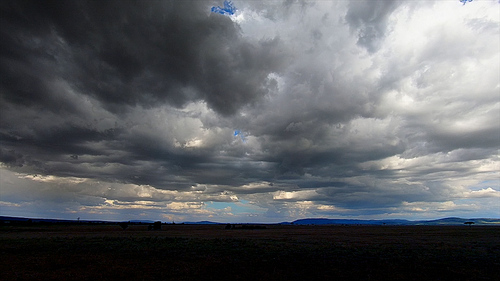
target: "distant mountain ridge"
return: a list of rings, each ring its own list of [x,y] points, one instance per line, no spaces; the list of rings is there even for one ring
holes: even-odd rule
[[[482,218],[475,218],[469,219],[453,217],[448,217],[450,218],[445,218],[433,220],[424,220],[412,221],[400,219],[386,220],[368,220],[346,219],[337,219],[315,218],[302,219],[296,220],[289,224],[300,225],[462,225],[467,222],[471,222],[476,225],[500,225],[500,219]]]
[[[500,219],[492,218],[472,218],[470,219],[454,217],[448,217],[434,220],[421,220],[413,221],[401,219],[373,220],[347,219],[310,218],[299,219],[292,222],[270,223],[268,224],[297,225],[463,225],[467,222],[471,222],[475,225],[496,225],[500,226]],[[86,220],[44,219],[46,218],[30,218],[18,217],[0,216],[0,223],[13,222],[28,222],[38,223],[42,222],[47,223],[96,223],[100,224],[107,223],[111,223],[115,224],[120,222],[114,221]],[[226,223],[207,221],[200,221],[196,222],[179,222],[182,224],[196,224],[203,225],[226,224]],[[134,224],[143,224],[152,223],[155,221],[149,220],[130,220],[127,222]],[[264,223],[231,223],[234,224],[266,224]]]
[[[413,223],[412,221],[404,220],[370,220],[348,219],[338,219],[316,218],[309,218],[305,219],[294,220],[291,224],[298,225],[319,225],[332,224],[355,225],[359,224],[362,225],[408,225]]]
[[[94,220],[75,220],[61,219],[39,218],[14,217],[8,216],[0,216],[0,222],[19,222],[46,223],[79,223],[77,222],[84,223],[112,223],[108,221]]]
[[[184,224],[203,224],[207,225],[220,224],[225,224],[223,223],[208,221],[199,221],[197,222],[181,222]]]

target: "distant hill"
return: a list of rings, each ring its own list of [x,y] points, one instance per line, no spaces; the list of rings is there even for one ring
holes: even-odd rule
[[[181,222],[184,224],[197,224],[212,225],[222,224],[223,223],[208,221],[201,221],[197,222]]]
[[[410,221],[408,220],[368,220],[346,219],[337,219],[315,218],[301,219],[294,221],[289,224],[300,225],[462,225],[466,222],[472,222],[476,225],[500,225],[500,219],[478,218],[468,219],[451,217],[449,218],[445,218],[433,220]]]
[[[151,224],[155,222],[151,220],[150,220],[130,220],[129,222],[133,224]]]
[[[292,224],[297,225],[321,225],[330,224],[351,225],[408,225],[413,223],[407,220],[368,220],[346,219],[337,219],[315,218],[311,218],[309,219],[300,219],[293,222]]]
[[[7,222],[12,222],[39,223],[102,223],[114,223],[112,222],[107,221],[91,220],[72,220],[58,219],[36,218],[15,217],[5,216],[0,216],[0,222],[6,223]]]
[[[419,225],[462,225],[466,222],[472,222],[476,225],[499,225],[500,227],[500,219],[482,218],[476,218],[466,219],[462,218],[450,217],[451,218],[446,218],[434,220],[424,221],[415,221],[414,224]]]
[[[282,222],[277,224],[288,225],[463,225],[467,222],[471,222],[475,225],[496,225],[500,226],[500,219],[484,218],[473,218],[469,219],[453,217],[452,217],[433,220],[424,220],[414,221],[398,219],[384,220],[369,220],[347,219],[308,218],[296,220],[292,222]],[[71,224],[76,223],[99,224],[115,224],[120,223],[115,221],[80,220],[47,219],[41,218],[30,218],[18,217],[0,216],[0,223],[4,224],[9,223],[64,223]],[[223,223],[208,221],[200,221],[196,222],[182,222],[182,224],[214,225],[227,224]],[[129,224],[151,224],[155,221],[149,220],[129,220]]]
[[[292,222],[282,222],[277,224],[286,225],[356,225],[462,225],[466,222],[472,222],[476,225],[500,225],[500,219],[478,218],[469,219],[461,218],[452,217],[448,218],[445,218],[433,220],[429,220],[413,221],[400,219],[382,220],[369,220],[347,219],[338,219],[316,218],[299,219]],[[203,224],[207,225],[224,224],[226,223],[222,223],[209,221],[201,221],[197,222],[183,222],[183,224]]]

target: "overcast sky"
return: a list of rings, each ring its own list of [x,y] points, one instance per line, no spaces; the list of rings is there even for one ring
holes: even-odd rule
[[[35,1],[1,1],[0,40],[0,215],[75,219],[191,221],[208,220],[222,222],[277,222],[309,217],[383,219],[388,218],[429,219],[453,216],[500,218],[500,4],[498,0],[450,1],[232,1],[237,10],[233,15],[210,12],[212,7],[223,6],[223,1]]]

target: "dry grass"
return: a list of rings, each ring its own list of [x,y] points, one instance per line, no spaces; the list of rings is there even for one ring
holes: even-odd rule
[[[162,231],[147,231],[147,226],[134,225],[124,231],[117,225],[36,226],[0,227],[0,280],[318,280],[322,279],[333,280],[497,280],[500,275],[500,227],[428,226],[270,226],[266,229],[246,230],[224,230],[224,225],[163,225]]]

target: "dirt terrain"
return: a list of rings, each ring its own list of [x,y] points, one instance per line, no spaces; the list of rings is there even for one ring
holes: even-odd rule
[[[162,230],[150,231],[147,225],[132,225],[125,230],[116,225],[32,225],[24,226],[0,226],[0,280],[500,280],[500,226],[315,226],[267,225],[265,229],[224,229],[226,225],[162,225]]]

